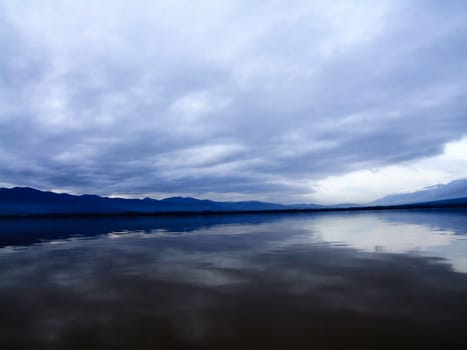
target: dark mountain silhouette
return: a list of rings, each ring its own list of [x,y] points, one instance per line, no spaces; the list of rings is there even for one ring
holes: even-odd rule
[[[71,214],[124,214],[139,213],[146,214],[153,213],[216,212],[233,212],[275,210],[294,209],[298,207],[293,205],[288,206],[279,204],[256,201],[222,202],[185,197],[172,197],[159,200],[149,198],[139,199],[107,198],[94,195],[73,195],[62,193],[47,192],[25,187],[17,187],[9,189],[0,188],[0,215],[6,216],[13,215],[43,215],[56,214],[60,215]],[[298,206],[302,208],[321,207],[309,204]]]
[[[366,205],[340,204],[329,206],[322,206],[315,204],[300,204],[286,205],[274,203],[255,201],[222,202],[185,197],[172,197],[159,200],[150,198],[138,199],[109,198],[96,195],[75,195],[42,191],[28,187],[0,188],[0,216],[41,216],[56,215],[60,216],[73,215],[106,215],[171,214],[221,213],[299,211],[359,210],[387,208],[391,209],[421,207],[427,208],[453,206],[467,206],[467,180],[458,180],[445,185],[440,185],[421,191],[408,194],[391,195]]]

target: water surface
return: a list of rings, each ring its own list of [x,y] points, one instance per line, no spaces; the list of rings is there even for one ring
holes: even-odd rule
[[[424,211],[402,211],[266,215],[76,219],[12,219],[0,221],[0,349],[206,349],[269,349],[312,348],[316,349],[355,348],[461,348],[467,344],[467,212],[462,210]]]

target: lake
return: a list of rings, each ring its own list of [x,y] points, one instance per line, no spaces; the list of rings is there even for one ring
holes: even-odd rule
[[[0,226],[0,349],[12,349],[323,349],[466,348],[467,342],[467,210],[402,210],[400,211],[161,217],[123,218],[2,219]]]

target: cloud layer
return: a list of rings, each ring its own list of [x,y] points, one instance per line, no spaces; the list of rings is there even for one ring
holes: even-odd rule
[[[46,189],[60,188],[82,193],[139,195],[176,193],[227,199],[250,198],[291,200],[312,192],[314,183],[328,177],[411,161],[440,154],[445,144],[467,135],[467,4],[463,1],[440,2],[436,1],[359,1],[334,4],[324,1],[272,1],[255,4],[245,1],[170,1],[130,3],[126,1],[78,2],[34,1],[28,2],[0,1],[0,182],[4,184],[25,185]]]

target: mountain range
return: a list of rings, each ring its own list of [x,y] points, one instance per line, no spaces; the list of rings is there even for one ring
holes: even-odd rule
[[[467,197],[467,179],[459,179],[443,185],[436,185],[428,187],[420,191],[410,193],[394,194],[386,196],[368,204],[371,205],[391,205],[408,204],[446,200],[457,198],[463,198]]]
[[[193,213],[202,213],[213,212],[217,213],[302,210],[329,210],[356,209],[419,204],[441,206],[467,204],[467,178],[450,182],[445,185],[436,185],[418,192],[390,195],[364,205],[340,204],[329,206],[324,206],[316,204],[297,204],[287,205],[274,203],[255,201],[223,202],[184,197],[172,197],[159,200],[150,198],[138,199],[109,198],[96,195],[74,195],[63,193],[48,192],[26,187],[0,188],[0,216],[56,215],[113,215],[146,214]]]
[[[56,214],[60,215],[71,214],[126,214],[139,213],[143,214],[156,213],[181,213],[212,212],[234,212],[280,210],[304,208],[317,208],[321,206],[312,204],[294,205],[286,205],[256,201],[222,202],[185,197],[172,197],[159,200],[150,198],[138,199],[111,198],[94,195],[74,195],[63,193],[48,192],[26,187],[16,187],[12,188],[0,188],[0,215],[6,216],[17,215],[45,215]]]

